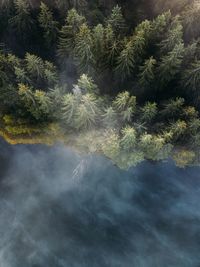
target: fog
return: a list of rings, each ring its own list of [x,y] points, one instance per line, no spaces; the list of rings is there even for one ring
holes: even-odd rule
[[[193,168],[182,170],[175,167],[172,162],[155,164],[146,162],[127,172],[120,170],[105,158],[95,155],[81,156],[62,146],[48,147],[39,145],[29,146],[21,145],[11,146],[0,140],[0,267],[125,267],[170,267],[200,267],[200,185],[199,168]]]

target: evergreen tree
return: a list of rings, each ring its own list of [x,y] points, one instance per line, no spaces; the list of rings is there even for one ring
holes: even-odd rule
[[[28,30],[32,30],[32,28],[34,24],[34,22],[31,16],[31,12],[30,7],[28,0],[14,0],[15,9],[16,15],[12,18],[10,19],[10,23],[17,29],[18,33],[22,34],[23,36]]]
[[[61,28],[59,35],[58,50],[58,54],[60,58],[61,59],[65,59],[69,54],[73,53],[74,48],[75,46],[75,42],[76,36],[79,31],[82,24],[85,23],[85,19],[83,16],[79,15],[75,9],[72,9],[68,11],[67,17],[65,21],[65,25]]]
[[[165,57],[164,55],[161,59],[161,62],[158,68],[159,78],[160,84],[162,87],[167,85],[170,81],[174,79],[175,75],[180,71],[181,64],[182,62],[184,49],[183,44],[179,44],[175,46],[173,50],[169,52]]]
[[[196,103],[199,99],[198,98],[200,95],[200,60],[195,60],[190,66],[189,68],[184,71],[182,81],[183,86],[187,89],[189,94],[192,93],[192,95],[196,98],[195,101]]]
[[[75,124],[77,129],[90,129],[91,127],[96,125],[100,115],[100,110],[98,106],[98,102],[94,95],[90,94],[87,94],[82,96],[81,101],[78,106],[77,109],[75,117]]]
[[[118,56],[119,58],[120,51],[122,47],[121,42],[115,35],[113,30],[110,24],[105,28],[105,63],[107,66],[112,68],[112,67],[116,66],[117,60]]]
[[[157,114],[157,105],[158,104],[154,103],[147,102],[141,110],[142,114],[141,118],[142,120],[143,121],[148,123],[152,121],[155,117]]]
[[[107,21],[108,22],[106,23],[111,25],[113,30],[116,35],[124,34],[126,27],[125,21],[123,17],[121,7],[119,7],[118,5],[114,7],[110,16]]]
[[[173,140],[174,142],[181,138],[183,138],[186,132],[187,128],[187,123],[183,120],[177,120],[176,122],[172,122],[170,126],[170,128],[169,128],[173,135]]]
[[[83,24],[80,28],[80,30],[76,36],[75,43],[74,55],[75,55],[76,62],[80,70],[88,70],[93,66],[94,60],[92,49],[93,49],[93,42],[92,38],[91,31],[87,25],[85,24]]]
[[[83,74],[83,76],[82,74],[78,80],[78,84],[77,84],[79,88],[80,88],[83,93],[97,94],[98,92],[98,88],[96,84],[95,84],[93,79],[87,75],[85,74]]]
[[[170,99],[164,106],[163,111],[162,109],[161,114],[168,118],[175,118],[180,117],[183,113],[183,108],[185,101],[183,98],[178,97],[175,99]]]
[[[162,40],[161,45],[160,43],[161,49],[161,51],[166,52],[172,51],[175,46],[183,43],[183,27],[181,24],[179,17],[175,17],[172,22],[171,26],[168,31],[166,37],[166,39]]]
[[[118,95],[114,101],[113,104],[114,108],[115,106],[116,111],[120,114],[122,122],[130,122],[135,111],[136,107],[136,99],[134,96],[130,96],[129,92],[125,92],[118,94]]]
[[[100,70],[104,68],[105,66],[105,53],[106,49],[105,38],[105,32],[104,28],[102,24],[98,24],[93,30],[92,36],[93,42],[93,53],[95,61],[95,66]]]
[[[123,80],[131,76],[136,66],[136,64],[140,63],[142,60],[142,58],[145,53],[145,49],[147,46],[149,41],[151,30],[151,25],[149,21],[145,21],[139,25],[136,29],[134,34],[130,39],[125,42],[125,45],[120,54],[118,60],[116,70],[117,74],[121,76],[122,80]]]
[[[114,129],[118,127],[118,117],[117,113],[114,109],[114,108],[110,106],[110,107],[105,108],[104,112],[102,116],[103,125],[107,128],[112,128]]]
[[[126,127],[122,129],[122,134],[121,145],[125,151],[128,151],[133,150],[136,145],[136,133],[135,129],[129,126]]]
[[[164,13],[160,15],[159,15],[152,21],[151,36],[152,41],[156,42],[156,43],[163,39],[163,36],[167,30],[169,26],[171,21],[172,15],[170,11]]]
[[[140,85],[144,88],[148,88],[154,80],[155,78],[155,72],[156,60],[152,57],[151,57],[145,61],[143,66],[140,67],[139,82]]]
[[[41,58],[35,55],[28,53],[26,53],[25,58],[25,60],[26,68],[30,76],[34,78],[38,79],[42,77],[43,77],[44,73],[44,66],[43,62]]]
[[[75,127],[75,117],[79,103],[79,102],[76,96],[72,94],[67,94],[63,96],[62,111],[62,117],[65,122],[68,126]]]
[[[163,159],[163,156],[165,156],[164,150],[165,146],[165,140],[163,137],[149,134],[146,133],[142,135],[140,139],[140,146],[144,154],[146,159],[157,160]]]
[[[38,19],[40,26],[43,30],[44,34],[44,38],[46,42],[48,47],[49,47],[54,44],[55,41],[57,36],[58,28],[58,22],[53,19],[53,15],[47,5],[42,2],[41,1],[40,7],[40,11]]]
[[[117,66],[115,69],[115,70],[118,76],[119,75],[122,80],[124,80],[131,75],[135,67],[134,50],[133,42],[132,41],[128,41],[124,48],[121,52],[118,58],[117,62]]]

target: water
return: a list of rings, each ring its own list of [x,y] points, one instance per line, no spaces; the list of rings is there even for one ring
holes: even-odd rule
[[[200,168],[190,168],[183,170],[176,168],[172,162],[154,164],[149,162],[143,163],[127,172],[120,170],[109,161],[103,157],[91,155],[82,157],[61,146],[49,147],[39,145],[31,146],[20,145],[16,146],[11,146],[0,140],[0,267],[200,267]]]

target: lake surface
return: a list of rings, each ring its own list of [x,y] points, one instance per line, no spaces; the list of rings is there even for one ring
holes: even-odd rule
[[[145,162],[127,172],[120,170],[109,161],[103,157],[92,155],[82,157],[60,145],[49,147],[39,145],[29,146],[24,145],[10,146],[0,139],[0,267],[158,267],[200,267],[200,168],[190,168],[183,170],[176,168],[172,162],[154,164],[149,162]]]

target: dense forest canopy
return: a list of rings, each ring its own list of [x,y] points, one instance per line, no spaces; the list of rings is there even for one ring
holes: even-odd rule
[[[1,0],[0,11],[0,112],[1,136],[24,138],[44,135],[61,135],[70,142],[91,152],[101,151],[121,167],[127,168],[144,159],[159,160],[172,156],[180,166],[199,162],[200,144],[200,29],[200,1],[196,0],[128,0],[124,1],[82,0],[48,0],[44,1],[34,0]]]

